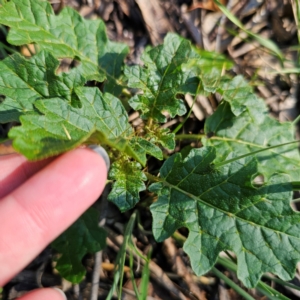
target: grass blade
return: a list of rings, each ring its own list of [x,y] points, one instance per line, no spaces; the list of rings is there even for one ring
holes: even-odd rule
[[[282,62],[283,58],[283,54],[282,53],[275,43],[270,40],[266,39],[259,35],[253,33],[245,28],[243,24],[223,5],[219,2],[219,1],[215,0],[214,1],[218,6],[219,8],[226,17],[238,27],[246,33],[253,38],[264,47],[268,49],[272,52],[277,55],[277,56]]]
[[[278,278],[272,277],[268,275],[264,275],[263,277],[273,281],[283,286],[286,286],[296,290],[299,290],[300,292],[300,287],[297,286],[291,283],[287,282],[284,281]]]
[[[221,279],[229,286],[233,289],[240,295],[244,298],[242,299],[251,300],[255,300],[255,298],[254,298],[250,295],[244,290],[235,283],[225,275],[217,269],[214,267],[212,270],[212,271],[215,275]]]
[[[280,293],[276,290],[271,287],[260,280],[256,288],[263,294],[269,298],[267,299],[278,300],[288,300],[290,299],[286,297]],[[237,272],[237,265],[232,261],[228,259],[221,257],[219,257],[217,261],[220,264],[226,268],[232,271]]]
[[[254,155],[255,154],[271,149],[277,148],[283,146],[289,145],[290,144],[299,143],[299,140],[295,140],[297,141],[287,142],[289,143],[284,143],[273,146],[268,147],[255,151],[242,155],[238,156],[228,160],[220,162],[220,163],[215,164],[216,167],[218,167],[231,163],[240,159],[243,158]]]
[[[122,292],[121,294],[123,280],[124,272],[124,268],[126,256],[126,249],[129,243],[131,238],[132,232],[135,222],[136,216],[136,212],[134,212],[131,216],[125,230],[124,235],[124,241],[118,253],[116,260],[116,266],[114,274],[114,279],[113,284],[109,293],[107,297],[108,300],[112,298],[114,293],[118,286],[119,286],[118,300],[119,299],[121,299]]]
[[[129,261],[130,269],[130,279],[132,283],[133,289],[138,300],[140,300],[141,299],[139,291],[138,292],[138,287],[137,287],[135,279],[133,270],[134,266],[134,259],[132,253],[132,251],[130,251]]]
[[[269,298],[267,299],[276,300],[289,300],[291,299],[283,295],[279,292],[268,285],[261,281],[259,281],[257,286],[256,288],[263,294]]]
[[[148,288],[150,276],[150,270],[149,265],[152,253],[152,249],[151,248],[147,255],[147,259],[142,272],[142,278],[140,286],[141,299],[144,300],[146,300],[148,292]]]

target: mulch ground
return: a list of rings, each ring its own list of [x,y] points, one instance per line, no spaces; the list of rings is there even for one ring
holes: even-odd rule
[[[212,1],[171,0],[50,0],[57,14],[66,5],[71,6],[87,18],[100,18],[105,21],[109,38],[115,41],[126,43],[130,48],[130,53],[126,59],[128,64],[139,64],[141,54],[147,45],[160,45],[167,32],[175,32],[187,38],[200,48],[223,53],[235,63],[231,74],[242,74],[253,84],[258,95],[266,101],[272,115],[282,122],[293,119],[299,114],[300,102],[299,77],[294,74],[280,74],[273,72],[297,66],[297,49],[298,44],[297,27],[293,12],[292,0],[236,0],[222,1],[238,18],[246,28],[259,35],[276,43],[286,58],[283,67],[276,57],[255,41],[246,35],[217,10]],[[144,230],[134,229],[134,240],[138,249],[145,254],[152,249],[150,268],[150,280],[147,299],[242,299],[236,292],[211,273],[198,277],[193,274],[187,257],[179,243],[170,238],[162,243],[156,243],[151,233],[151,214],[144,206],[147,201],[148,193],[143,193],[141,203],[137,206],[140,222]],[[87,270],[87,276],[80,285],[72,285],[63,279],[55,272],[53,258],[57,255],[48,247],[24,270],[6,285],[1,299],[15,299],[29,290],[40,287],[56,286],[64,290],[69,299],[91,299],[91,285],[95,257],[89,254],[83,259]],[[105,299],[113,283],[113,268],[117,253],[121,246],[123,239],[122,233],[132,212],[122,214],[111,203],[106,206],[106,226],[108,233],[107,247],[102,253],[102,266],[99,272],[100,284],[98,291],[98,299]],[[184,128],[185,132],[199,133],[203,129],[204,121],[214,110],[218,102],[213,98],[199,97],[193,109],[193,113]],[[128,270],[124,275],[122,299],[127,300],[136,299]],[[300,293],[294,290],[283,289],[280,285],[272,286],[291,299],[299,299]],[[139,285],[143,261],[142,263],[135,255],[135,282]],[[138,126],[141,121],[137,113],[129,113],[129,117],[134,126]],[[242,286],[234,273],[216,266],[239,285]],[[256,290],[246,290],[256,299],[266,299]],[[293,283],[299,285],[299,268]],[[1,126],[0,134],[5,135],[8,128]],[[157,162],[153,160],[153,168],[158,169]],[[172,128],[177,124],[173,122],[167,125]],[[180,234],[187,235],[186,231],[182,230]],[[101,199],[96,206],[101,204]]]

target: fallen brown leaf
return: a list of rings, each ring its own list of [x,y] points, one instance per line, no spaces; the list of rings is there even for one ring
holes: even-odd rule
[[[200,4],[198,1],[194,4],[187,10],[191,11],[194,10],[198,8],[200,8],[212,11],[220,11],[220,10],[217,4],[212,0],[207,0],[205,1],[200,1]],[[220,3],[226,6],[228,1],[229,0],[219,0]]]

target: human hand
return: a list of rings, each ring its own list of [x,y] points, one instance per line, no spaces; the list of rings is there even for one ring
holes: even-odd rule
[[[0,218],[1,222],[0,233],[0,286],[4,285],[33,259],[52,241],[78,218],[98,197],[103,190],[107,177],[107,167],[102,157],[88,148],[80,148],[64,154],[55,159],[50,159],[38,162],[29,162],[22,156],[15,154],[0,157]],[[50,300],[60,300],[64,299],[60,292],[54,289],[47,288],[32,291],[19,299],[26,300],[33,300],[37,299]]]

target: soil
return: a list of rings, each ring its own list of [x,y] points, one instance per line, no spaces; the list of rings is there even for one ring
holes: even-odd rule
[[[146,46],[161,44],[167,32],[174,32],[186,38],[199,47],[224,54],[234,62],[234,66],[230,72],[234,75],[242,74],[253,84],[258,95],[265,100],[270,110],[270,114],[282,122],[294,120],[299,115],[300,103],[299,75],[295,74],[279,74],[274,72],[286,68],[295,68],[299,59],[297,50],[299,46],[297,26],[293,12],[292,0],[236,0],[222,1],[248,29],[276,43],[286,58],[283,67],[277,57],[254,40],[248,37],[222,14],[211,0],[203,1],[179,0],[52,0],[52,7],[58,14],[64,6],[71,6],[88,19],[101,18],[106,22],[108,36],[111,40],[126,43],[130,48],[130,52],[125,62],[129,64],[141,64],[140,56]],[[183,251],[179,242],[171,238],[162,243],[156,243],[151,233],[151,214],[146,208],[150,195],[144,191],[141,195],[141,201],[136,207],[143,230],[136,228],[134,232],[134,241],[138,249],[145,255],[151,251],[150,278],[147,299],[222,299],[244,299],[211,272],[199,277],[195,276],[191,269],[188,257]],[[105,225],[108,231],[107,248],[100,253],[102,264],[99,271],[100,283],[96,298],[92,298],[92,284],[95,255],[87,255],[83,261],[87,271],[85,279],[78,285],[73,285],[61,278],[55,270],[54,261],[58,254],[48,247],[25,269],[9,282],[5,287],[1,299],[15,299],[30,290],[41,287],[58,287],[64,290],[69,300],[81,299],[105,299],[112,285],[114,264],[117,253],[121,246],[123,238],[122,234],[132,212],[121,214],[113,204],[107,203],[105,210]],[[183,128],[184,132],[198,133],[202,131],[205,119],[212,114],[218,104],[217,96],[198,98],[191,115]],[[127,300],[136,299],[128,270],[124,273],[122,299]],[[266,299],[257,289],[245,289],[233,273],[217,265],[218,269],[247,291],[254,299]],[[267,279],[263,280],[291,299],[299,299],[300,292],[272,283]],[[143,262],[135,255],[134,266],[135,284],[140,285]],[[129,119],[136,128],[142,121],[137,113],[129,111]],[[152,158],[148,164],[153,171],[159,169],[161,163]],[[12,124],[0,126],[0,135],[4,137]],[[109,186],[94,207],[100,207],[109,190]],[[299,267],[293,283],[300,287]],[[175,128],[180,119],[165,125],[172,129]],[[176,151],[190,144],[178,143]],[[0,32],[1,42],[6,43],[5,36]],[[185,236],[189,233],[183,228],[180,233]],[[125,266],[130,266],[127,259]]]

